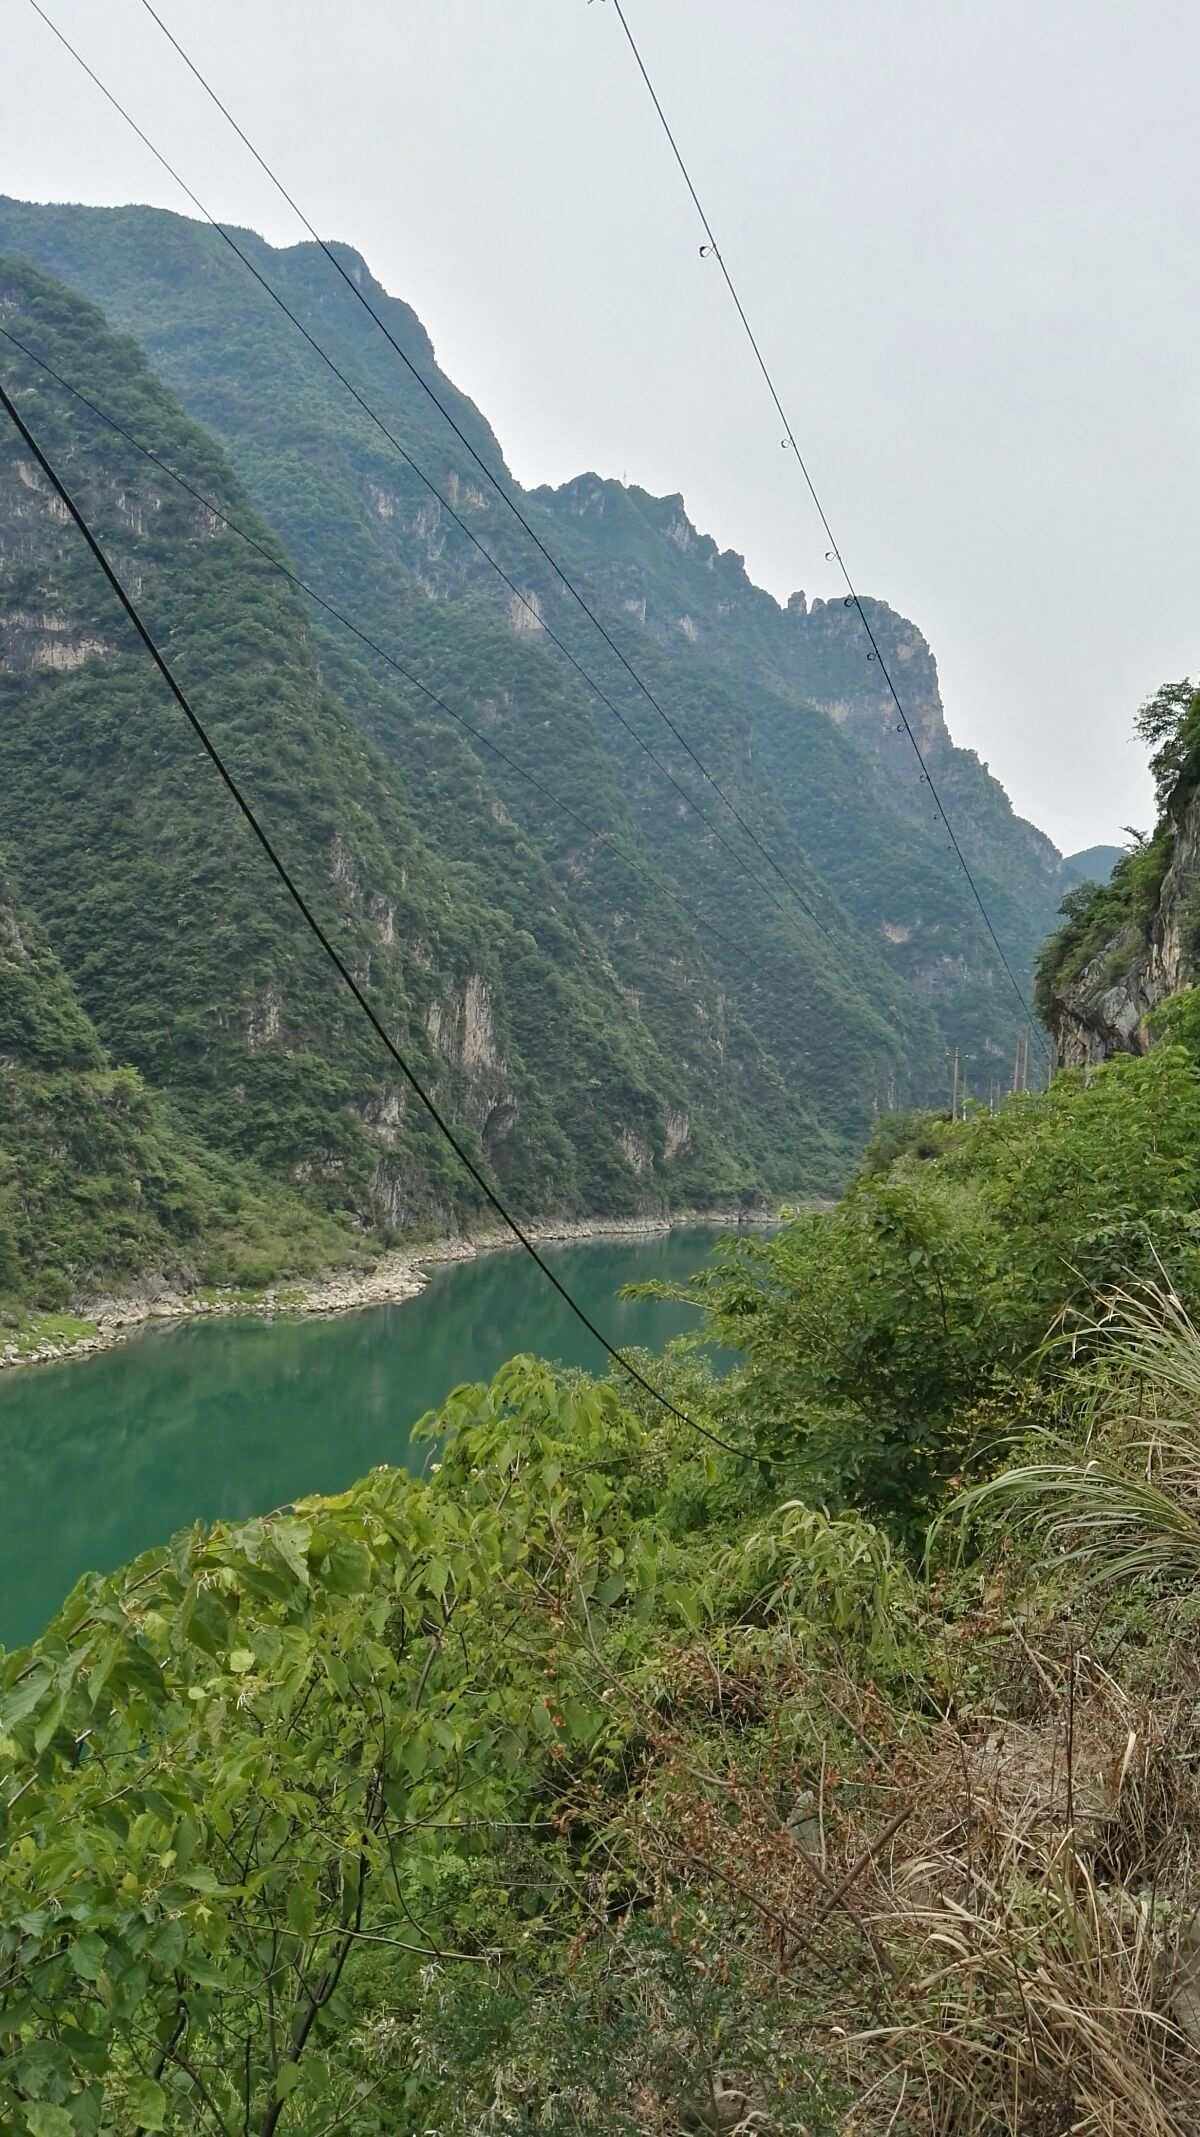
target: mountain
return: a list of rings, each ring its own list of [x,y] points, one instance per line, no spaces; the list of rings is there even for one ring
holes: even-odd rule
[[[120,1287],[150,1271],[176,1284],[260,1282],[279,1273],[305,1273],[347,1256],[348,1244],[333,1223],[310,1208],[299,1194],[222,1160],[188,1131],[134,1068],[113,1064],[36,919],[18,903],[8,872],[0,865],[0,1301],[61,1309],[86,1285]]]
[[[187,686],[414,1063],[522,1212],[627,1210],[833,1185],[881,1104],[940,1097],[953,1046],[974,1089],[1005,1073],[1020,1014],[851,613],[798,595],[781,607],[689,522],[682,503],[587,475],[556,490],[516,491],[487,422],[438,370],[425,329],[346,246],[338,253],[413,361],[409,374],[312,244],[277,251],[246,231],[236,240],[331,353],[447,501],[441,505],[206,226],[157,211],[0,204],[0,320],[319,591],[475,729],[467,734],[93,416],[5,346],[5,373],[114,550]],[[468,1216],[475,1201],[350,1005],[312,954],[40,479],[10,442],[0,465],[0,522],[11,600],[1,661],[0,826],[14,873],[112,1057],[138,1067],[210,1148],[263,1167],[353,1223],[401,1227]],[[946,729],[933,658],[916,627],[875,601],[871,618],[1014,970],[1026,974],[1065,887],[1060,857]],[[786,885],[739,828],[422,391],[426,378],[774,858]],[[622,726],[541,630],[540,616],[606,692]],[[505,587],[447,507],[490,549],[520,593]],[[537,793],[495,751],[536,774]]]
[[[1062,880],[1067,887],[1083,882],[1106,883],[1125,852],[1124,848],[1101,844],[1064,857],[1061,864]]]

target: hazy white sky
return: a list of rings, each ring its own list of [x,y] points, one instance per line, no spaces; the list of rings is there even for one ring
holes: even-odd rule
[[[1018,805],[1070,850],[1152,816],[1141,750],[1128,738],[1135,705],[1161,681],[1200,671],[1200,393],[1197,268],[1200,263],[1200,9],[1184,0],[822,0],[628,0],[627,10],[857,582],[915,619],[937,653],[951,731],[990,762]],[[523,482],[558,481],[587,468],[684,495],[692,517],[776,593],[835,591],[822,535],[720,281],[608,0],[158,0],[161,11],[324,233],[358,245],[385,286],[416,306],[450,375],[481,404]],[[22,0],[7,0],[0,188],[26,198],[188,206]],[[287,243],[304,234],[135,0],[43,0],[46,6],[215,212]]]

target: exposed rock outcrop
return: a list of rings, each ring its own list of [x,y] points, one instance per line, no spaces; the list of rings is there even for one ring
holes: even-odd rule
[[[1149,1019],[1157,1006],[1200,979],[1200,793],[1195,793],[1167,820],[1171,836],[1171,856],[1149,918],[1116,916],[1119,924],[1078,973],[1065,980],[1055,979],[1048,1018],[1060,1066],[1083,1067],[1119,1053],[1144,1054],[1153,1042]]]

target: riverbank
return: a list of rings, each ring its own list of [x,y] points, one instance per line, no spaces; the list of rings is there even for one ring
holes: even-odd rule
[[[233,1288],[181,1291],[149,1278],[124,1295],[94,1299],[80,1313],[33,1316],[0,1344],[0,1370],[85,1358],[107,1351],[150,1323],[228,1316],[335,1315],[408,1301],[424,1290],[429,1266],[474,1259],[478,1254],[519,1249],[519,1243],[507,1229],[499,1227],[390,1249],[367,1270],[334,1270],[310,1281],[271,1285],[257,1293]],[[749,1231],[775,1222],[775,1217],[749,1217],[725,1211],[687,1210],[662,1218],[649,1217],[546,1220],[524,1228],[534,1244],[565,1244],[609,1237],[652,1237],[696,1225]]]

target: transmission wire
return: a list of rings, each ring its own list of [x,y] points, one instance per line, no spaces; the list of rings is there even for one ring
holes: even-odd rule
[[[565,570],[530,523],[511,494],[487,464],[422,372],[418,369],[328,243],[320,237],[313,224],[149,1],[142,0],[142,5],[313,239],[456,435],[497,494],[508,507],[559,579],[742,829],[793,896],[815,918],[790,879],[713,776]]]
[[[906,712],[799,445],[788,416],[685,161],[627,19],[621,0],[612,0],[615,12],[708,239],[701,252],[714,256],[786,434],[784,442],[796,460],[830,546],[829,557],[837,562],[848,591],[846,605],[854,607],[914,752],[989,935],[1025,1017],[1045,1058],[1049,1055],[1032,1010],[1012,970]]]
[[[577,823],[588,835],[605,844],[657,892],[669,898],[688,919],[698,935],[707,933],[741,958],[748,959],[753,955],[748,945],[737,942],[691,908],[665,879],[636,859],[613,834],[590,823],[572,804],[516,759],[408,669],[341,610],[285,564],[272,551],[174,468],[7,328],[0,326],[0,335],[183,490],[215,518],[261,556],[268,565],[352,633],[370,651],[541,795]]]
[[[28,0],[33,9],[110,104],[328,368],[527,611],[591,691],[633,739],[739,869],[782,913],[787,910],[722,833],[636,728],[546,622],[535,602],[520,588],[315,337],[308,330],[225,227],[214,216],[40,4],[40,0]],[[836,947],[834,936],[797,889],[784,877],[794,899],[821,934]],[[483,462],[478,463],[495,487],[499,487]],[[681,735],[683,746],[693,754]],[[421,380],[433,399],[432,390]]]
[[[387,1030],[300,889],[188,699],[169,664],[81,510],[0,381],[0,403],[57,494],[202,747],[304,921],[437,1128],[485,1198],[579,1322],[632,1381],[677,1420],[738,1459],[771,1459],[733,1444],[697,1422],[670,1400],[606,1337],[557,1276],[480,1170]]]

